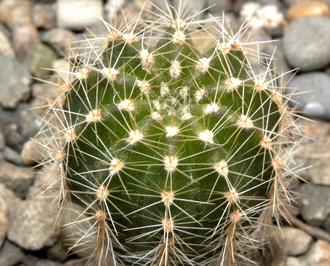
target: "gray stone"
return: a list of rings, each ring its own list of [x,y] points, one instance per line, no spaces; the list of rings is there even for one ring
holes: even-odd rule
[[[295,20],[286,27],[283,38],[285,55],[288,62],[293,68],[298,68],[302,71],[309,71],[318,70],[327,66],[330,62],[330,49],[327,48],[330,46],[330,18],[324,17],[306,17]]]
[[[213,13],[222,13],[222,12],[227,10],[228,8],[228,1],[226,0],[207,0],[205,6],[207,7],[213,5],[209,10],[208,8],[208,12]]]
[[[1,129],[3,133],[5,140],[5,144],[15,150],[20,152],[23,146],[24,142],[25,141],[21,135],[18,131],[17,125],[14,123],[6,124],[8,123],[0,123]],[[8,114],[10,113],[8,112],[7,112]]]
[[[34,43],[29,49],[25,58],[24,62],[33,76],[39,79],[46,79],[49,75],[51,72],[52,63],[57,57],[55,53],[51,48],[46,45],[42,43]]]
[[[29,188],[32,184],[34,180],[35,176],[34,172],[31,169],[17,166],[4,160],[4,159],[1,155],[0,158],[0,183],[4,184],[15,193],[18,197],[22,198],[26,197],[26,194]]]
[[[4,157],[7,161],[12,163],[16,165],[22,165],[22,160],[20,154],[15,150],[7,146],[5,146],[4,150],[3,148],[3,153]]]
[[[63,262],[68,258],[68,254],[67,247],[65,247],[63,242],[61,238],[60,238],[53,246],[48,249],[47,250],[47,258],[52,260],[56,260],[62,262]]]
[[[300,195],[297,200],[299,202],[301,214],[303,218],[308,224],[316,226],[322,226],[325,222],[330,213],[330,187],[319,186],[307,184],[303,184],[297,189],[297,193]]]
[[[272,56],[272,59],[274,63],[275,67],[273,71],[278,78],[279,84],[287,84],[293,76],[294,72],[291,71],[291,67],[286,63],[283,47],[283,39],[279,39],[281,40],[269,42],[264,44],[265,48],[264,49],[265,54]]]
[[[103,2],[100,0],[81,0],[77,1],[65,0],[58,0],[57,5],[57,22],[59,27],[70,29],[78,30],[82,30],[94,24],[99,24],[100,21],[96,14],[103,16]]]
[[[48,260],[42,259],[43,260],[39,260],[36,264],[35,266],[65,266],[62,263],[58,262],[56,262]]]
[[[70,54],[69,48],[70,48],[73,42],[77,40],[76,35],[71,31],[67,29],[59,28],[55,28],[48,31],[43,35],[42,36],[42,40],[46,43],[53,47],[57,54],[61,56],[66,55],[64,56],[69,56]]]
[[[30,74],[26,67],[21,63],[14,58],[13,57],[3,56],[0,55],[0,81],[0,103],[3,108],[11,109],[15,109],[18,105],[20,101],[25,101],[29,98],[30,94],[30,90],[29,86],[30,82]]]
[[[7,235],[8,239],[14,242],[21,247],[28,250],[39,250],[45,247],[52,246],[57,241],[60,232],[59,227],[55,225],[57,214],[57,208],[52,205],[50,201],[38,200],[27,200],[23,201],[14,208],[9,211],[10,223],[10,228]]]
[[[298,126],[304,130],[305,138],[310,140],[305,142],[296,154],[294,154],[294,160],[297,165],[301,165],[306,168],[299,173],[301,177],[307,181],[312,183],[316,185],[321,185],[330,186],[330,168],[329,161],[330,155],[329,151],[330,141],[330,123],[322,121],[316,121],[300,120]]]
[[[21,249],[14,244],[7,240],[2,247],[0,253],[0,265],[3,266],[8,266],[19,265],[17,264],[24,261],[25,255]]]
[[[326,119],[330,119],[330,107],[329,103],[330,95],[330,76],[324,73],[320,72],[313,72],[311,73],[307,73],[295,76],[288,85],[288,93],[293,93],[292,100],[297,103],[295,106],[306,115],[313,117]]]

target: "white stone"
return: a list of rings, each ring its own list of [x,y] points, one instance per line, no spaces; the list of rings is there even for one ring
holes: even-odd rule
[[[89,26],[95,25],[100,23],[100,19],[99,19],[97,14],[103,16],[103,4],[101,0],[78,0],[80,1],[72,0],[58,0],[57,7],[57,19],[58,27],[71,29],[76,30],[82,30]]]

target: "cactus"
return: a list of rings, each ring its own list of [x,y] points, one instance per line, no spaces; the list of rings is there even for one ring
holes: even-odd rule
[[[67,222],[69,237],[73,242],[70,250],[87,255],[89,265],[148,265],[152,266],[189,265],[248,265],[256,263],[254,257],[262,243],[272,218],[280,219],[283,198],[290,199],[286,183],[295,176],[288,166],[299,132],[292,117],[292,111],[288,106],[289,98],[278,84],[278,78],[273,75],[271,58],[264,57],[248,43],[243,43],[243,35],[249,29],[246,22],[235,35],[226,26],[225,20],[216,18],[198,21],[184,9],[181,1],[177,10],[164,1],[166,10],[155,7],[159,12],[149,12],[147,19],[138,18],[130,23],[125,21],[124,26],[104,22],[107,30],[105,37],[87,38],[85,48],[76,55],[67,79],[56,84],[59,94],[55,101],[50,103],[44,118],[44,124],[37,141],[45,147],[50,168],[54,173],[51,188],[56,190],[61,212],[66,213],[71,210],[71,221]],[[195,35],[202,32],[211,49],[203,53],[196,44]],[[252,57],[257,58],[259,66],[256,71],[250,64]]]

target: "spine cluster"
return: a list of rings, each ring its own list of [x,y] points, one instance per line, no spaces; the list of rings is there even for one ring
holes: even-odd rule
[[[57,84],[59,95],[49,106],[44,118],[44,126],[37,139],[45,147],[50,170],[55,172],[50,188],[57,190],[60,208],[67,218],[67,233],[72,242],[70,249],[88,258],[88,265],[108,266],[137,265],[163,266],[196,265],[224,266],[253,264],[253,255],[260,246],[265,232],[273,217],[279,219],[285,202],[290,199],[287,183],[295,176],[288,166],[297,138],[300,134],[288,105],[289,97],[273,75],[270,58],[261,57],[251,45],[243,42],[243,36],[249,27],[245,23],[236,34],[225,28],[225,20],[215,18],[199,21],[183,9],[176,10],[165,2],[166,10],[157,9],[157,13],[150,12],[145,20],[141,18],[143,12],[131,23],[125,21],[123,26],[116,22],[105,23],[106,36],[86,40],[86,45],[77,56],[67,79]],[[195,44],[194,36],[200,32],[215,45],[203,54]],[[253,57],[260,58],[258,72],[253,69],[249,60]]]

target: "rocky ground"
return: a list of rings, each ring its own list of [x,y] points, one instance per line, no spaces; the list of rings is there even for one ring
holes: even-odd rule
[[[48,177],[33,166],[35,159],[40,159],[34,145],[30,140],[36,135],[41,125],[42,106],[47,104],[46,99],[52,96],[53,73],[60,75],[66,64],[64,58],[70,56],[68,48],[74,42],[83,39],[83,34],[88,34],[85,27],[98,31],[99,21],[95,13],[105,17],[116,12],[116,5],[132,15],[138,12],[144,1],[136,0],[93,0],[0,0],[0,253],[0,266],[44,266],[85,265],[80,262],[75,264],[63,246],[60,228],[53,226],[57,216],[56,211],[50,207],[50,201],[39,199],[44,180]],[[267,266],[326,266],[330,265],[330,115],[330,0],[301,4],[299,0],[256,0],[252,3],[244,0],[209,0],[196,2],[192,8],[196,10],[207,5],[217,4],[199,15],[201,18],[209,16],[221,16],[224,9],[232,25],[237,25],[249,15],[254,15],[253,28],[249,33],[252,41],[265,41],[278,40],[261,45],[259,51],[273,55],[277,67],[275,71],[279,76],[283,72],[289,72],[283,78],[283,82],[287,87],[297,108],[297,112],[307,118],[298,123],[306,133],[306,142],[303,148],[296,152],[294,162],[300,170],[299,174],[305,181],[298,180],[293,186],[296,197],[289,221],[283,221],[283,228],[281,232],[274,229],[271,237],[273,256],[266,261]]]

